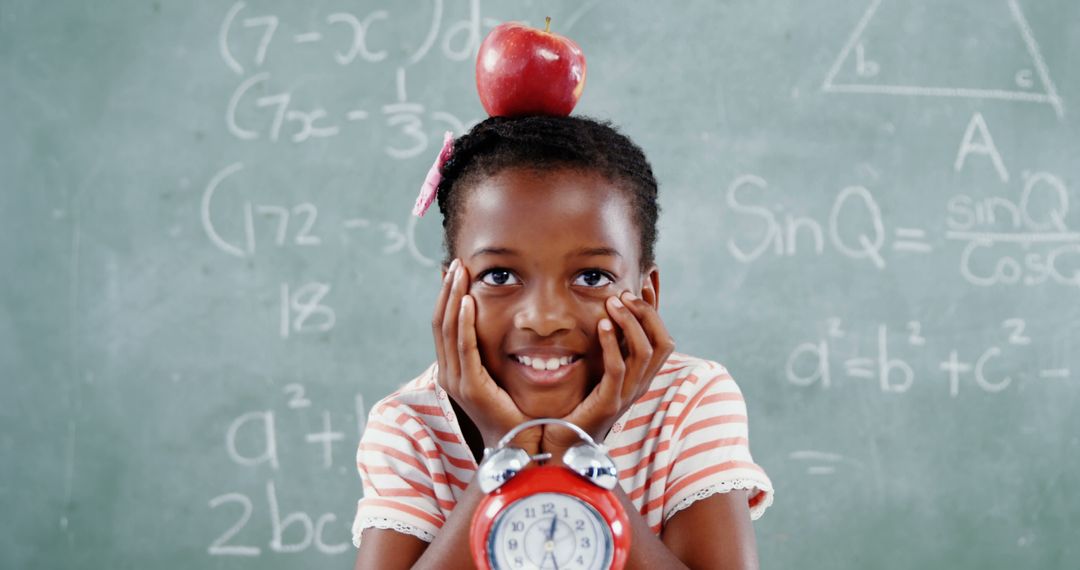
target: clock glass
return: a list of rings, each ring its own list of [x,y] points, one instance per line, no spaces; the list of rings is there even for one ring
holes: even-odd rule
[[[488,554],[494,568],[501,570],[509,569],[596,570],[610,568],[613,555],[613,539],[609,525],[595,508],[574,496],[552,492],[544,492],[525,496],[508,505],[495,519],[487,542]]]

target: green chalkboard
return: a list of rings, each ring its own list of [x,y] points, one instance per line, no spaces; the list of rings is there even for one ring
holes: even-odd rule
[[[4,511],[0,556],[2,568],[351,568],[349,526],[362,489],[354,468],[355,447],[369,406],[431,362],[429,322],[441,254],[438,216],[415,223],[409,208],[445,129],[457,132],[484,117],[472,84],[475,49],[488,28],[509,19],[543,22],[576,39],[588,57],[589,77],[578,113],[616,121],[651,156],[661,187],[662,313],[681,351],[725,362],[749,401],[753,453],[777,485],[776,503],[755,526],[764,568],[1080,568],[1080,258],[1080,34],[1080,4],[1070,0],[885,0],[663,3],[651,2],[336,1],[104,2],[1,0],[0,5],[0,500]]]

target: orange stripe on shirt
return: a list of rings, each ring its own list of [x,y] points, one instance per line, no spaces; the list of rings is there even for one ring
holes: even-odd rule
[[[441,418],[445,416],[442,410],[439,406],[435,405],[405,404],[408,407],[417,413],[423,415],[440,417]]]
[[[633,500],[641,497],[647,494],[653,484],[668,477],[677,464],[705,452],[716,449],[740,444],[748,445],[746,438],[737,437],[733,438],[723,438],[710,441],[681,450],[674,462],[653,472],[641,486],[628,492],[628,496]]]
[[[670,464],[655,471],[638,487],[627,493],[628,497],[632,500],[638,499],[647,494],[652,485],[657,482],[666,479],[672,467]]]
[[[628,479],[634,477],[638,472],[654,462],[658,453],[669,449],[671,442],[668,440],[663,440],[648,455],[644,457],[634,466],[620,471],[619,474],[620,479]]]
[[[463,490],[467,487],[467,484],[449,473],[436,473],[433,477],[434,482],[437,483],[448,484],[453,485]]]
[[[435,437],[447,443],[462,444],[462,440],[455,434],[450,432],[438,430],[434,428],[430,428]]]
[[[743,424],[747,423],[747,416],[733,414],[731,415],[724,415],[716,416],[697,421],[687,425],[682,433],[683,438],[692,433],[713,426],[731,424]]]
[[[441,510],[451,511],[456,505],[456,501],[439,499],[432,489],[419,486],[405,477],[405,481],[410,484],[411,488],[385,488],[373,487],[374,493],[379,497],[401,497],[416,498],[427,497],[436,502]]]
[[[647,442],[653,440],[660,431],[660,427],[654,427],[642,438],[630,444],[613,448],[609,450],[609,456],[613,458],[631,454],[643,448]]]
[[[718,439],[699,444],[682,450],[672,466],[673,469],[679,463],[705,452],[721,448],[742,445],[748,445],[748,440],[744,437],[735,437],[731,438],[726,438]]]
[[[477,467],[476,463],[471,457],[467,459],[461,458],[448,454],[442,444],[440,444],[438,440],[432,440],[434,445],[440,456],[448,463],[459,469],[470,471],[475,471]]]
[[[624,423],[624,430],[633,429],[640,426],[649,424],[656,415],[661,414],[666,415],[669,408],[672,403],[676,403],[681,404],[687,401],[687,397],[685,394],[676,394],[670,399],[655,410],[651,412],[647,411],[644,413],[631,419]]]
[[[417,454],[425,455],[429,455],[427,451],[423,449],[418,440],[417,434],[414,433],[411,437],[399,428],[378,422],[370,422],[368,425],[372,427],[374,431],[394,435],[406,440]],[[424,439],[431,440],[432,438],[426,434],[418,434]]]
[[[369,452],[381,453],[408,464],[420,471],[427,473],[429,469],[418,459],[408,455],[394,448],[384,445],[372,443],[367,443],[361,442],[359,447],[362,451]]]
[[[711,394],[701,400],[700,405],[724,401],[735,401],[742,402],[743,398],[741,394],[737,392],[725,392],[721,393]]]
[[[383,507],[397,510],[430,523],[438,529],[444,524],[443,520],[410,505],[387,499],[371,498],[365,498],[361,500],[361,507],[368,506]]]
[[[754,463],[742,461],[729,461],[703,469],[684,477],[670,485],[664,495],[665,501],[667,501],[674,495],[687,486],[704,478],[724,471],[738,469],[746,469],[761,473],[763,474],[763,470]]]
[[[673,435],[679,433],[679,428],[682,424],[698,406],[701,400],[707,396],[709,391],[713,386],[722,382],[726,379],[721,375],[712,378],[698,391],[694,395],[687,403],[676,420]]]
[[[706,468],[680,480],[673,484],[669,481],[664,495],[655,498],[642,506],[641,512],[643,517],[647,517],[650,512],[670,503],[674,494],[683,488],[710,475],[732,469],[745,468],[756,468],[757,472],[762,470],[752,463],[737,461],[731,461]],[[750,502],[751,506],[760,501],[762,497],[754,496]]]
[[[683,370],[688,366],[684,364],[680,364],[672,367],[663,369],[659,371],[656,375],[659,376],[670,374]]]

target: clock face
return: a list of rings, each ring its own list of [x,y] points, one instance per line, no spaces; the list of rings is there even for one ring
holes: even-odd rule
[[[587,503],[573,496],[550,492],[528,495],[508,505],[496,518],[487,542],[489,558],[497,570],[522,569],[583,570],[606,569],[610,567],[613,555],[613,540],[610,527],[597,510]]]

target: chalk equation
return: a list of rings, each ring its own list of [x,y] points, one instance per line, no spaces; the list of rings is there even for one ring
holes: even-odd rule
[[[286,140],[296,143],[339,136],[349,124],[369,123],[376,109],[352,107],[332,112],[317,104],[306,106],[297,102],[296,89],[269,89],[272,94],[258,95],[272,85],[273,78],[270,72],[260,72],[246,79],[234,90],[229,99],[225,115],[225,122],[228,132],[240,141],[267,140],[271,142]],[[393,132],[384,148],[385,154],[396,159],[408,159],[421,155],[428,149],[433,137],[439,138],[446,129],[461,135],[471,126],[453,114],[440,110],[428,111],[424,105],[409,99],[406,86],[406,73],[404,67],[396,70],[396,97],[394,101],[377,107],[377,114],[385,119],[384,125]],[[365,126],[362,130],[366,132],[373,130]]]
[[[764,197],[769,187],[767,179],[750,173],[738,177],[728,185],[725,195],[726,204],[747,231],[727,240],[727,250],[736,261],[749,264],[767,256],[823,255],[827,247],[847,258],[869,264],[883,271],[892,255],[931,255],[951,242],[960,245],[957,258],[959,275],[969,284],[981,287],[1008,285],[1038,286],[1049,283],[1080,288],[1080,232],[1070,229],[1070,192],[1063,178],[1049,171],[1023,172],[1018,182],[1010,173],[983,116],[976,111],[965,130],[957,152],[953,170],[960,173],[974,158],[986,161],[1004,185],[1013,184],[1013,197],[994,196],[982,198],[960,193],[949,198],[944,205],[944,235],[932,236],[923,225],[888,226],[874,191],[860,184],[840,188],[831,202],[828,215],[821,218],[784,212],[784,204],[772,204]]]
[[[326,512],[314,517],[303,509],[283,514],[281,499],[275,481],[271,477],[265,484],[265,513],[270,523],[270,537],[266,544],[271,553],[300,553],[312,549],[326,555],[340,554],[352,549],[349,541],[328,542],[328,538],[348,534],[348,517]],[[224,435],[224,447],[232,463],[243,468],[267,467],[274,472],[281,470],[282,453],[279,443],[278,415],[271,409],[246,412],[231,422]],[[207,506],[214,511],[236,512],[224,505],[238,505],[239,513],[232,525],[215,537],[208,548],[209,555],[255,557],[265,554],[263,547],[252,544],[242,544],[239,535],[251,522],[257,506],[251,495],[239,492],[227,492],[210,499]],[[335,468],[335,448],[346,442],[345,432],[335,429],[330,411],[324,410],[320,413],[321,427],[303,435],[301,443],[313,447],[323,470]],[[287,397],[286,410],[303,411],[313,406],[302,383],[291,383],[281,391]],[[358,393],[354,399],[357,441],[365,426],[367,416],[363,396]],[[338,471],[347,475],[351,470],[341,465]]]
[[[999,340],[978,349],[966,352],[954,347],[948,348],[946,356],[942,357],[927,353],[931,348],[921,322],[909,321],[902,330],[891,329],[886,323],[877,325],[872,346],[868,350],[859,343],[860,335],[849,332],[840,318],[832,318],[826,322],[826,333],[820,338],[801,343],[790,352],[785,365],[785,376],[788,383],[802,387],[816,386],[826,390],[836,387],[838,380],[854,382],[871,382],[884,394],[902,394],[911,390],[919,380],[911,361],[931,362],[939,375],[933,380],[944,387],[952,398],[958,397],[962,386],[969,386],[987,393],[998,393],[1008,389],[1020,380],[1069,380],[1072,375],[1067,354],[1060,355],[1060,361],[1036,370],[1018,370],[1002,362],[1031,349],[1033,339],[1023,318],[1008,318],[999,323]]]
[[[356,62],[374,63],[386,60],[391,49],[398,48],[403,43],[393,14],[383,8],[361,14],[345,11],[331,12],[314,16],[301,28],[291,29],[294,25],[275,14],[258,9],[249,8],[245,2],[235,2],[225,14],[218,31],[218,47],[220,56],[228,68],[238,75],[244,75],[251,69],[261,68],[274,53],[299,48],[295,46],[315,47],[342,67]],[[443,56],[449,61],[465,61],[473,57],[488,29],[498,24],[497,20],[481,17],[480,0],[469,0],[469,14],[465,20],[446,20],[444,0],[431,0],[428,24],[417,29],[422,34],[414,50],[406,55],[406,62],[411,65],[421,61],[438,46]],[[382,43],[373,42],[370,37],[385,26],[387,30]],[[404,28],[412,31],[415,26],[409,25]]]
[[[311,202],[277,203],[266,201],[245,200],[238,209],[219,214],[215,206],[217,193],[229,190],[240,191],[247,186],[235,180],[245,168],[243,162],[235,162],[215,173],[204,188],[200,202],[200,221],[204,234],[217,249],[229,255],[241,258],[253,256],[263,247],[279,248],[319,248],[328,244],[327,230],[319,223],[319,208]],[[330,231],[340,245],[347,247],[356,244],[380,251],[383,255],[406,254],[421,265],[430,267],[436,265],[434,259],[422,253],[416,242],[415,229],[417,218],[406,212],[402,213],[408,218],[401,223],[368,217],[346,217]],[[232,228],[240,226],[240,236],[225,235],[222,225]],[[230,219],[231,223],[221,224],[220,217]]]
[[[378,121],[391,132],[384,148],[385,154],[396,159],[409,159],[427,152],[433,136],[440,140],[442,131],[465,132],[472,124],[445,110],[429,109],[423,103],[410,99],[407,89],[406,67],[422,60],[435,49],[436,42],[447,61],[460,62],[474,58],[482,38],[498,21],[481,17],[479,0],[469,0],[469,18],[454,22],[444,22],[444,0],[434,0],[430,7],[430,21],[425,35],[416,48],[395,71],[395,94],[384,104],[371,103],[369,92],[352,95],[333,94],[332,99],[366,101],[366,105],[343,105],[331,110],[316,101],[322,94],[305,91],[304,82],[288,77],[280,81],[265,67],[274,53],[322,45],[338,65],[347,66],[357,62],[378,63],[390,57],[389,39],[400,41],[399,32],[385,31],[385,45],[376,48],[370,41],[372,28],[393,24],[394,18],[390,11],[380,9],[361,15],[345,12],[331,12],[315,27],[286,31],[287,25],[276,14],[251,11],[245,2],[236,2],[224,16],[218,35],[219,53],[227,68],[244,78],[232,92],[226,105],[225,122],[228,132],[238,140],[300,143],[339,136],[351,128],[363,133],[375,132],[373,123]]]

